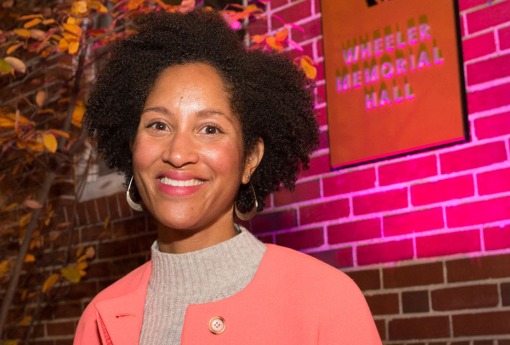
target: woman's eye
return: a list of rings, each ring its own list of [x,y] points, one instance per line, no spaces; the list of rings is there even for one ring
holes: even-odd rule
[[[159,131],[163,131],[167,129],[167,125],[165,123],[161,122],[153,122],[155,123],[151,123],[148,127]]]
[[[221,132],[218,127],[210,125],[206,125],[208,126],[203,127],[201,131],[201,132],[205,134],[212,135],[221,133]]]

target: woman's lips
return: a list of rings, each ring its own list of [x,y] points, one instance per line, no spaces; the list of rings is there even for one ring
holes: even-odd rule
[[[184,180],[180,180],[172,179],[168,177],[163,177],[158,180],[162,183],[162,184],[177,187],[190,187],[199,185],[204,183],[204,181],[202,180],[191,178],[193,179]]]
[[[177,178],[172,178],[165,176],[161,176],[163,177],[158,178],[158,186],[161,192],[168,195],[173,196],[185,196],[190,195],[198,191],[201,187],[206,181],[200,179],[188,177],[180,176],[176,176]]]

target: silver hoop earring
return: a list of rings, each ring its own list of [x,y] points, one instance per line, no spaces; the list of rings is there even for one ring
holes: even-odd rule
[[[130,192],[131,185],[134,177],[132,177],[129,184],[126,194],[126,199],[128,204],[133,210],[138,211],[143,211],[141,204],[135,202],[132,198]]]
[[[246,213],[242,213],[242,212],[238,210],[237,203],[237,201],[234,205],[234,208],[235,214],[240,220],[244,221],[248,221],[254,217],[257,212],[258,204],[258,203],[255,191],[253,187],[252,183],[250,183],[250,187],[254,199],[254,203],[253,207],[250,211]]]

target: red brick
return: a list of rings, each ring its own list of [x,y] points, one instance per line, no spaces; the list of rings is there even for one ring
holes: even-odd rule
[[[468,31],[469,33],[473,33],[481,30],[493,27],[506,22],[509,20],[510,6],[510,2],[506,1],[501,1],[503,2],[494,3],[481,10],[472,12],[466,14]]]
[[[393,236],[426,231],[443,228],[444,226],[442,208],[433,208],[430,209],[389,216],[383,218],[383,230],[385,236]]]
[[[499,198],[463,204],[446,208],[447,227],[459,227],[487,223],[497,221],[510,219],[510,197],[502,197],[504,198]]]
[[[268,28],[267,17],[263,17],[256,20],[249,21],[248,30],[250,36],[257,35],[263,35],[267,33],[268,32]]]
[[[47,333],[49,336],[62,335],[67,335],[74,334],[75,327],[75,323],[73,322],[56,322],[54,323],[47,323],[46,326]]]
[[[313,199],[320,197],[320,184],[319,180],[310,181],[296,184],[295,188],[296,189],[292,192],[286,189],[283,189],[273,194],[274,198],[274,202],[276,206],[281,206]]]
[[[303,30],[296,29],[292,29],[292,40],[299,43],[300,42],[315,38],[322,35],[321,22],[321,18],[316,18],[306,23],[299,25]]]
[[[146,223],[147,221],[146,217],[142,216],[143,217],[138,217],[120,221],[112,222],[112,230],[114,238],[119,239],[124,238],[122,237],[130,236],[146,232],[147,231],[147,227]]]
[[[381,192],[365,195],[353,197],[353,210],[355,215],[365,214],[398,209],[406,208],[408,204],[407,188],[401,188],[403,189],[398,189]]]
[[[290,209],[291,210],[279,211],[280,212],[263,213],[258,215],[251,220],[251,224],[250,228],[253,233],[262,233],[271,231],[284,229],[291,228],[297,226],[296,210]]]
[[[300,178],[305,177],[313,176],[322,174],[330,171],[330,168],[329,155],[327,154],[319,156],[318,156],[311,158],[309,166],[309,169],[301,172],[299,176]]]
[[[323,85],[318,85],[316,88],[316,105],[318,105],[323,103],[326,101],[325,86]]]
[[[510,54],[502,55],[489,59],[467,65],[467,84],[470,85],[491,81],[497,79],[506,77],[510,75]]]
[[[429,295],[428,291],[424,290],[425,291],[412,291],[402,292],[402,309],[403,313],[412,313],[429,312],[430,310],[429,303],[430,305],[429,299]]]
[[[273,30],[282,27],[286,23],[293,23],[311,16],[311,4],[309,0],[303,0],[305,1],[291,3],[291,6],[285,8],[281,10],[275,10],[273,13],[272,26]],[[279,21],[276,17],[283,19]]]
[[[462,259],[451,261],[446,263],[447,277],[449,283],[479,280],[485,280],[493,278],[497,278],[510,277],[510,254],[498,255],[467,259]]]
[[[510,168],[505,168],[507,169],[502,169],[478,174],[477,177],[478,191],[480,195],[484,195],[510,191]]]
[[[504,141],[495,142],[468,147],[455,151],[445,153],[440,155],[440,159],[441,171],[443,174],[461,171],[490,165],[496,163],[506,161],[507,157],[505,145]]]
[[[318,247],[324,244],[324,234],[322,228],[315,228],[306,230],[289,232],[276,235],[276,243],[279,245],[299,250],[310,248]]]
[[[487,55],[492,53],[496,51],[496,47],[494,35],[494,32],[490,32],[488,33],[469,38],[463,41],[462,40],[463,52],[463,57],[465,61]]]
[[[274,239],[273,235],[259,235],[257,236],[256,236],[260,241],[264,243],[268,243],[272,244],[274,243]]]
[[[396,163],[383,165],[379,167],[379,184],[383,186],[420,179],[436,175],[438,174],[437,161],[435,156],[427,156],[414,159],[409,159]]]
[[[463,253],[476,252],[481,250],[480,233],[477,229],[470,231],[466,231],[420,237],[416,238],[416,245],[417,257],[421,258],[456,254],[459,253]]]
[[[510,311],[503,311],[499,312],[495,312],[477,313],[461,315],[452,315],[453,332],[455,337],[467,336],[490,335],[495,335],[497,334],[506,335],[510,334]]]
[[[437,262],[422,264],[387,268],[383,269],[383,280],[385,289],[426,285],[439,284],[444,282],[443,269],[442,263]]]
[[[491,307],[496,307],[499,302],[499,297],[498,286],[494,284],[488,285],[477,285],[458,287],[439,289],[431,292],[432,304],[433,310],[438,311],[458,310],[465,309]]]
[[[310,253],[310,255],[314,257],[335,267],[340,268],[353,267],[353,252],[352,247],[346,247],[348,248],[343,248],[325,251],[320,252]]]
[[[446,338],[450,336],[449,325],[449,320],[448,316],[444,316],[422,317],[424,316],[417,318],[395,319],[389,320],[389,338],[393,340],[422,339]]]
[[[323,108],[316,108],[316,118],[319,125],[319,126],[323,126],[327,124],[327,108],[325,107],[321,107]]]
[[[471,92],[467,94],[468,108],[471,113],[475,113],[509,105],[510,103],[510,99],[507,94],[510,94],[510,82],[505,84],[498,85],[483,90]]]
[[[329,226],[327,230],[328,232],[328,243],[331,244],[359,241],[376,238],[380,238],[382,235],[380,219],[369,219],[365,220],[334,225]]]
[[[504,226],[487,228],[483,230],[485,247],[486,250],[492,250],[505,249],[510,248],[510,225]]]
[[[272,10],[274,10],[289,3],[289,0],[270,0],[272,1],[268,1],[268,3],[271,7]]]
[[[328,220],[337,219],[348,216],[350,212],[350,208],[348,199],[341,199],[328,202],[324,202],[317,204],[300,208],[300,223],[301,225]]]
[[[324,64],[323,62],[317,62],[315,66],[317,71],[316,82],[321,81],[325,79],[325,75]],[[326,102],[326,98],[322,101]]]
[[[356,283],[361,290],[377,290],[381,288],[380,271],[377,269],[367,269],[369,270],[350,271],[346,272]]]
[[[487,0],[459,0],[459,10],[462,11],[463,11],[470,8],[482,5],[486,5],[487,4]]]
[[[329,148],[329,141],[328,132],[326,131],[321,131],[319,137],[319,141],[318,150],[323,149]]]
[[[386,242],[382,243],[359,246],[357,248],[357,260],[359,265],[365,265],[388,262],[394,262],[411,259],[414,253],[412,240],[405,239],[407,240]]]
[[[317,57],[320,58],[324,56],[323,46],[323,42],[321,38],[320,40],[317,40],[317,50],[316,48],[317,53]]]
[[[324,195],[328,196],[341,194],[368,189],[375,187],[376,180],[375,169],[371,168],[367,169],[354,171],[340,171],[339,175],[323,179],[323,185]]]
[[[510,26],[508,26],[499,30],[498,31],[498,35],[500,47],[502,49],[506,49],[510,48]]]
[[[386,294],[371,295],[365,296],[368,304],[373,315],[382,315],[399,314],[399,297],[397,293],[388,293]]]
[[[500,136],[510,134],[510,112],[489,116],[477,119],[474,122],[474,126],[477,138],[480,139],[491,138]]]

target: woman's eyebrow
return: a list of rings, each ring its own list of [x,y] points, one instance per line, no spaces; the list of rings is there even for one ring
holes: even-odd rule
[[[156,106],[152,107],[145,108],[142,110],[142,114],[148,112],[155,112],[160,113],[166,115],[171,115],[171,113],[167,108],[159,106]]]

